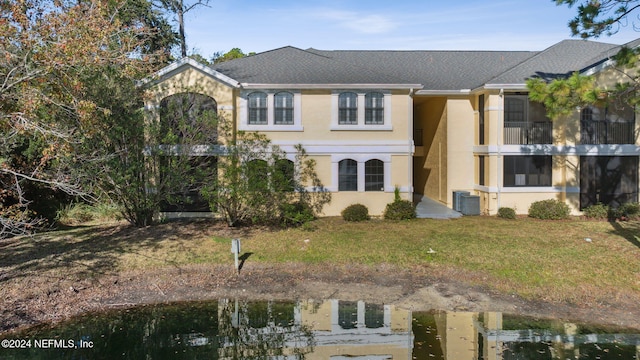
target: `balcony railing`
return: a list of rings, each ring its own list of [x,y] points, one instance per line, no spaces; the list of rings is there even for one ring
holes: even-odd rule
[[[634,144],[634,122],[621,122],[599,121],[581,121],[581,144]]]
[[[552,135],[552,122],[518,122],[508,121],[504,123],[504,144],[517,144],[521,145],[526,144],[551,144],[553,140]]]

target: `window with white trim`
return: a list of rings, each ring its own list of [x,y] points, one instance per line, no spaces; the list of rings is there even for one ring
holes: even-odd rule
[[[274,124],[279,125],[290,125],[294,123],[293,116],[293,112],[294,108],[293,103],[293,94],[289,92],[279,92],[274,95]]]
[[[338,191],[358,191],[358,165],[356,161],[352,159],[344,159],[339,162],[338,167]]]
[[[339,95],[339,118],[338,122],[342,125],[354,125],[358,123],[357,108],[357,101],[358,95],[353,92],[344,92]]]
[[[332,95],[332,113],[331,130],[392,130],[391,117],[391,92],[382,90],[368,91],[344,90],[346,91],[334,91]]]
[[[370,125],[379,125],[384,124],[384,94],[377,92],[372,92],[365,94],[365,124]]]
[[[552,156],[538,155],[531,156],[527,155],[525,156],[504,156],[504,171],[503,184],[505,187],[534,186],[551,186],[552,178]]]
[[[241,92],[240,101],[240,121],[238,127],[239,130],[252,131],[303,131],[301,116],[301,95],[300,91],[292,90],[283,91],[261,90],[254,91],[250,90]]]
[[[376,159],[372,159],[365,162],[365,191],[384,191],[384,163],[380,160]]]
[[[268,108],[267,103],[267,94],[263,92],[252,92],[248,97],[248,124],[253,125],[258,125],[267,124],[267,112]]]

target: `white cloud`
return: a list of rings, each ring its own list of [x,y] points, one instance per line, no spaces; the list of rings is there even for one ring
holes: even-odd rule
[[[396,23],[391,19],[385,16],[376,14],[363,14],[355,12],[329,10],[331,11],[323,11],[316,13],[318,17],[335,22],[339,26],[344,27],[363,34],[373,34],[388,33],[396,28]]]

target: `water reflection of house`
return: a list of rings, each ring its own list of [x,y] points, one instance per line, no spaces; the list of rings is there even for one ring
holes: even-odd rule
[[[413,337],[411,330],[411,312],[392,305],[369,304],[362,301],[352,302],[333,300],[318,302],[310,301],[300,302],[300,323],[313,329],[316,346],[312,354],[307,355],[307,359],[339,359],[343,358],[356,359],[412,359]]]
[[[554,321],[540,321],[533,325],[530,319],[511,317],[495,312],[474,313],[470,312],[441,312],[434,314],[437,337],[435,342],[440,344],[443,356],[445,360],[532,359],[548,360],[563,359],[588,359],[611,358],[640,359],[640,336],[636,334],[601,334],[583,333],[577,324]],[[414,353],[414,358],[419,359],[424,355]]]
[[[413,339],[411,328],[411,312],[391,305],[381,305],[369,304],[362,301],[350,302],[336,300],[316,301],[303,301],[296,303],[280,303],[274,302],[252,303],[224,300],[219,301],[219,316],[220,358],[249,358],[253,357],[323,359],[412,359]],[[267,343],[269,349],[264,349]]]

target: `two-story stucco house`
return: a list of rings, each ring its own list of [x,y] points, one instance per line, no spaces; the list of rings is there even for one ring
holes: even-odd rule
[[[545,107],[528,99],[525,80],[535,76],[547,79],[566,76],[576,71],[597,76],[599,83],[611,86],[618,80],[611,58],[620,49],[619,45],[580,40],[565,40],[542,51],[331,51],[285,47],[208,67],[186,57],[160,71],[152,83],[147,108],[154,115],[163,99],[189,88],[209,97],[220,115],[233,119],[237,130],[264,132],[275,144],[292,153],[294,144],[301,144],[317,163],[316,169],[323,183],[333,194],[331,203],[324,208],[324,215],[338,215],[348,204],[359,203],[366,205],[372,214],[381,214],[386,204],[393,201],[395,187],[407,200],[424,196],[453,208],[453,191],[466,191],[479,196],[480,213],[495,214],[499,207],[511,207],[524,214],[533,201],[552,198],[566,201],[576,215],[586,206],[599,202],[615,204],[638,200],[638,161],[640,154],[634,108],[628,107],[576,109],[574,114],[552,122],[545,115]],[[640,40],[626,45],[636,47]]]

